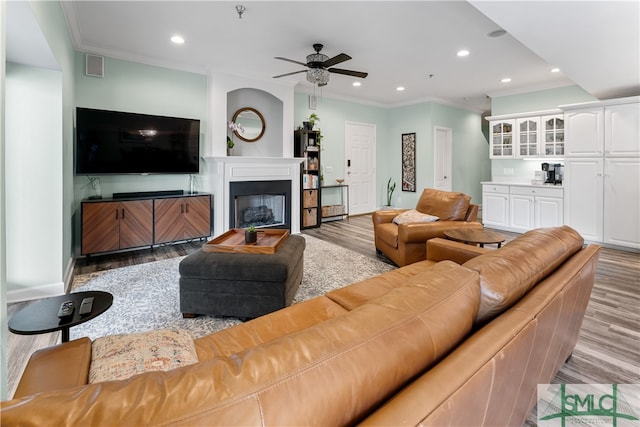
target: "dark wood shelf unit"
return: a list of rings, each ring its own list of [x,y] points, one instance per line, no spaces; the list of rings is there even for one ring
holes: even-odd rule
[[[294,156],[304,158],[301,174],[301,229],[315,228],[320,226],[321,222],[321,204],[320,181],[321,181],[320,172],[321,168],[320,131],[296,130],[294,134]]]

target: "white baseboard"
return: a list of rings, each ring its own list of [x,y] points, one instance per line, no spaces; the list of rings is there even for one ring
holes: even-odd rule
[[[64,284],[63,282],[21,288],[19,289],[7,290],[7,303],[11,303],[22,302],[37,299],[60,295],[65,293]]]

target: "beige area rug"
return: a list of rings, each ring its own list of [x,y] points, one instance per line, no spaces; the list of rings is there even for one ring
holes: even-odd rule
[[[183,319],[179,309],[179,277],[178,266],[183,257],[130,266],[74,277],[73,292],[98,290],[110,292],[114,297],[113,306],[103,314],[92,320],[72,328],[70,332],[71,339],[87,336],[92,340],[102,336],[145,331],[162,328],[189,330],[195,338],[241,323],[239,319],[230,317],[200,316],[194,319]],[[350,284],[395,268],[381,261],[376,260],[314,237],[303,235],[307,243],[304,256],[304,267],[303,280],[294,300],[294,303],[322,295],[328,291]]]

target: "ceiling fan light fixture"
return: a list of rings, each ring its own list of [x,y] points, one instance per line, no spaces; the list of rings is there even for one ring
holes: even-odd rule
[[[306,79],[310,82],[319,86],[323,86],[327,84],[330,78],[330,74],[327,70],[319,68],[315,68],[307,70],[306,75]]]

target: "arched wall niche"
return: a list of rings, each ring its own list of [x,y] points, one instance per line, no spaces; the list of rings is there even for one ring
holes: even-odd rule
[[[265,131],[263,136],[257,141],[251,143],[243,141],[238,138],[233,136],[232,130],[227,128],[227,135],[233,137],[234,141],[233,156],[240,156],[265,157],[283,157],[283,101],[270,93],[260,89],[246,87],[230,91],[227,95],[227,104],[226,121],[231,121],[235,113],[239,108],[250,107],[256,109],[263,115],[265,123]]]
[[[266,135],[259,141],[252,144],[256,147],[247,148],[248,143],[235,141],[234,156],[267,157],[293,158],[294,104],[294,84],[280,81],[266,81],[222,73],[210,72],[208,76],[208,97],[209,121],[207,129],[205,156],[220,157],[226,156],[226,138],[229,134],[227,124],[237,109],[246,106],[250,106],[259,110],[265,118],[267,129],[270,135]],[[243,100],[254,102],[266,102],[265,106],[260,105],[239,105]],[[236,104],[231,107],[230,103]]]

